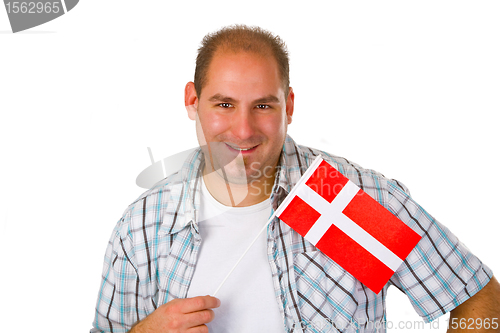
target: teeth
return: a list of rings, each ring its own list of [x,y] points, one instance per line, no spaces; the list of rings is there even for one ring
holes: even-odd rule
[[[255,148],[253,147],[243,149],[229,145],[230,147],[236,150],[242,151],[246,151]]]

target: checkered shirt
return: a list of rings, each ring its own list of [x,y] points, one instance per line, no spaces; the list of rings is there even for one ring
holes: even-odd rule
[[[385,301],[388,286],[393,285],[406,294],[417,312],[426,323],[453,309],[479,291],[492,278],[492,271],[476,257],[447,229],[412,200],[405,186],[374,171],[365,169],[347,160],[321,151],[297,145],[288,135],[280,159],[279,167],[270,199],[274,211],[318,154],[419,234],[423,237],[380,293],[376,294],[368,289],[336,263],[324,255],[305,239],[277,218],[270,223],[267,230],[267,252],[274,286],[276,303],[280,311],[286,332],[386,332],[383,324],[386,320]],[[203,156],[199,148],[186,161],[181,169],[142,195],[128,207],[114,229],[106,251],[92,332],[127,332],[133,324],[149,315],[160,305],[176,298],[185,298],[192,278],[202,240],[196,223],[200,201],[200,179],[203,166]]]

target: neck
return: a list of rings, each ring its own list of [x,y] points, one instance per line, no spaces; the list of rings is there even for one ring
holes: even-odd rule
[[[237,184],[239,183],[231,183],[217,172],[207,172],[206,166],[203,171],[203,179],[207,188],[212,196],[218,201],[224,205],[234,207],[244,207],[254,205],[263,201],[270,197],[275,178],[276,168],[272,174],[268,177],[264,176],[258,179],[253,180],[247,183]]]

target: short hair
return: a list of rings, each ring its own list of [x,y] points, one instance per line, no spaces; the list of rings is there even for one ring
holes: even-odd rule
[[[266,55],[271,54],[276,60],[286,99],[288,96],[290,82],[289,77],[289,62],[288,51],[286,45],[278,35],[274,35],[268,31],[256,26],[251,27],[244,25],[231,25],[223,28],[215,32],[207,34],[203,39],[197,55],[194,83],[198,98],[201,94],[201,90],[207,83],[207,74],[210,63],[217,51],[221,49],[236,52],[240,51],[253,52]]]

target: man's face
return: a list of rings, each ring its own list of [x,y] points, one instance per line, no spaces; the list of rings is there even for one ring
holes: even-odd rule
[[[194,105],[188,112],[190,118],[197,120],[197,134],[200,146],[208,145],[205,154],[207,163],[211,163],[221,176],[233,183],[247,183],[273,174],[286,136],[287,125],[291,123],[294,96],[291,88],[286,100],[275,57],[245,52],[234,53],[230,51],[216,53],[208,69],[206,85],[202,89],[199,98],[192,97],[194,86],[190,82],[186,88],[186,106],[192,101]],[[191,99],[187,97],[191,90]]]

